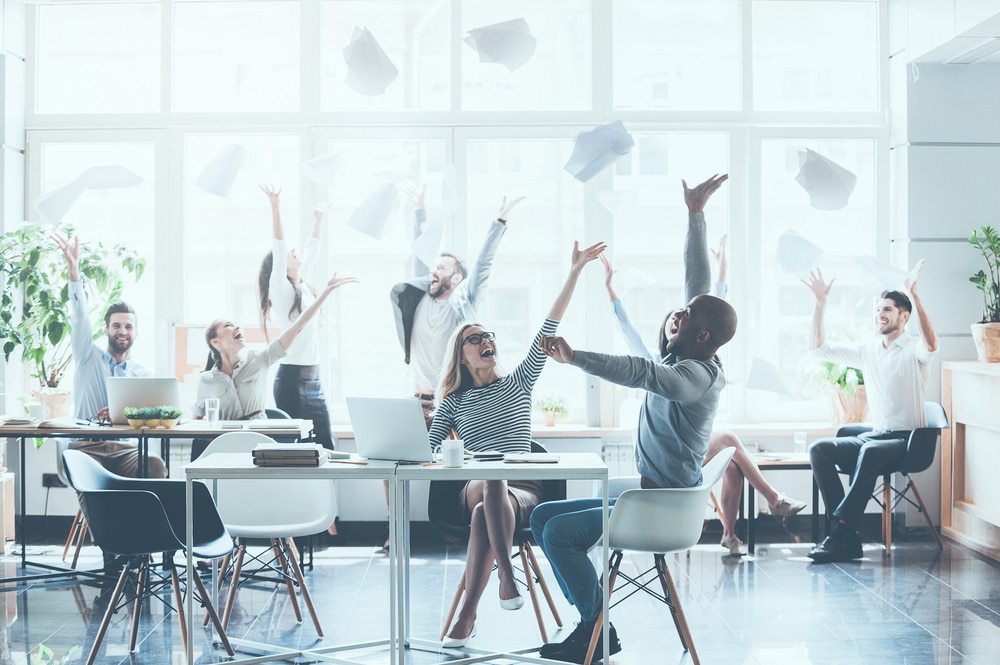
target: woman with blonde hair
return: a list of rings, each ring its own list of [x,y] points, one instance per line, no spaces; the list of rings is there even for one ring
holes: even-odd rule
[[[587,263],[599,257],[607,246],[601,242],[582,250],[574,242],[571,268],[565,284],[521,363],[507,375],[499,367],[494,334],[477,323],[465,323],[458,328],[449,346],[451,353],[438,395],[440,400],[429,434],[430,445],[435,448],[454,431],[470,451],[496,450],[505,453],[530,452],[531,430],[532,390],[547,358],[537,344],[542,336],[554,334],[570,300],[580,273]],[[510,554],[513,534],[518,524],[526,524],[532,509],[541,500],[541,483],[498,480],[470,480],[463,489],[458,498],[471,525],[467,554],[465,577],[466,590],[463,604],[442,647],[462,648],[474,634],[477,609],[495,561],[500,583],[500,606],[509,610],[519,609],[524,605],[514,580]]]

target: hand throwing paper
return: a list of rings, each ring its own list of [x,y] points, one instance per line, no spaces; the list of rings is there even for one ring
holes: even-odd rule
[[[480,63],[500,63],[512,72],[527,63],[534,53],[537,42],[524,18],[511,20],[470,30],[464,42],[478,52]]]
[[[383,94],[387,88],[398,76],[398,70],[369,30],[355,27],[351,41],[343,51],[348,70],[346,84],[361,94],[368,96],[375,96]]]
[[[63,187],[41,195],[34,202],[34,207],[43,218],[53,224],[58,224],[86,189],[94,190],[133,187],[142,183],[142,178],[124,167],[115,165],[103,165],[88,168],[79,176]]]
[[[816,152],[808,149],[799,152],[800,168],[796,181],[809,193],[811,206],[820,210],[830,211],[842,209],[848,204],[849,197],[854,190],[857,179],[856,175]]]
[[[212,161],[204,169],[196,180],[196,185],[209,193],[225,198],[229,195],[246,153],[246,149],[241,145],[231,144],[222,149]]]
[[[614,121],[580,133],[577,137],[571,157],[565,166],[565,170],[582,182],[587,182],[595,175],[621,157],[629,153],[635,143],[621,121]]]

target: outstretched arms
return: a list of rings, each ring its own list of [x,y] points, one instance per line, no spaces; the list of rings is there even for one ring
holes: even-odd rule
[[[690,302],[695,296],[709,294],[711,283],[711,273],[704,215],[704,208],[711,197],[728,178],[728,174],[716,175],[690,189],[683,179],[684,201],[689,210],[689,221],[684,247],[685,279],[685,302]]]
[[[322,291],[318,293],[316,299],[281,335],[278,340],[282,346],[287,350],[305,327],[316,315],[325,300],[333,290],[344,284],[357,282],[357,278],[351,277],[339,278],[334,274]]]
[[[604,242],[599,242],[581,251],[578,242],[574,241],[574,246],[571,267],[569,274],[549,313],[548,318],[554,320],[561,320],[571,299],[581,271],[586,264],[596,259],[603,253],[607,246]]]

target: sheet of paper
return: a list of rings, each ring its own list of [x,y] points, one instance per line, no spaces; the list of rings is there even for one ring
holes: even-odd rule
[[[33,205],[43,219],[53,224],[58,224],[86,189],[98,190],[120,188],[130,188],[138,185],[142,182],[142,178],[125,167],[116,165],[101,165],[90,167],[69,183],[64,186],[41,195],[35,199]]]
[[[198,187],[211,194],[224,198],[228,197],[246,154],[246,150],[242,145],[230,144],[223,148],[201,172],[195,182]]]
[[[796,274],[803,278],[807,277],[810,270],[818,266],[823,253],[821,249],[794,230],[789,229],[778,238],[777,255],[779,263],[785,272]]]
[[[813,150],[807,149],[799,152],[800,168],[796,180],[809,194],[812,207],[820,210],[829,211],[842,209],[848,204],[849,198],[855,187],[857,179],[856,175]]]
[[[534,54],[537,42],[525,18],[518,18],[512,20],[472,29],[463,40],[477,52],[481,63],[499,63],[512,72],[527,63]]]
[[[386,222],[398,203],[398,192],[395,184],[391,182],[384,182],[375,186],[372,190],[351,215],[348,221],[348,225],[367,235],[377,239],[381,238]]]
[[[342,50],[348,69],[346,84],[359,93],[368,96],[383,95],[387,88],[398,76],[398,70],[372,34],[367,28],[354,27],[350,43]]]
[[[580,133],[577,137],[571,157],[565,166],[565,170],[582,182],[587,182],[595,175],[621,157],[629,153],[635,144],[633,139],[621,121],[614,121]]]
[[[795,394],[787,385],[780,370],[773,364],[758,357],[754,357],[747,380],[747,388],[777,393],[795,399]]]
[[[880,261],[871,256],[863,256],[855,258],[856,263],[873,277],[881,287],[883,289],[902,288],[909,273],[904,270]]]
[[[444,226],[443,218],[438,214],[424,221],[420,228],[419,233],[412,243],[412,250],[417,259],[426,266],[435,266],[439,255],[439,250],[443,236]]]
[[[622,214],[626,214],[634,210],[637,197],[637,192],[634,190],[625,190],[621,191],[613,190],[604,190],[595,195],[596,200],[611,213],[615,215]]]
[[[329,153],[305,162],[301,163],[301,172],[303,177],[313,182],[326,187],[332,187],[338,170],[340,153]]]

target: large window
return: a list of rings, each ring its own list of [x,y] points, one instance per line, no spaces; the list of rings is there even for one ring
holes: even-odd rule
[[[347,420],[342,398],[351,394],[406,395],[413,390],[389,304],[389,289],[414,273],[414,257],[446,249],[472,260],[503,197],[523,196],[497,254],[480,320],[497,333],[502,365],[510,370],[519,362],[566,276],[573,241],[608,241],[618,294],[647,346],[654,347],[666,308],[683,303],[683,246],[686,218],[681,179],[692,185],[720,171],[732,176],[707,207],[709,245],[728,235],[728,297],[740,316],[740,330],[723,355],[729,381],[722,417],[735,422],[826,418],[825,401],[810,389],[806,341],[812,304],[796,273],[783,270],[777,248],[782,235],[793,232],[821,249],[823,271],[838,278],[830,309],[830,337],[858,335],[869,328],[872,287],[855,261],[862,255],[888,260],[886,210],[876,203],[887,194],[887,133],[880,85],[886,65],[878,0],[516,0],[502,4],[460,0],[155,0],[147,2],[41,3],[30,7],[35,33],[29,36],[28,201],[71,180],[92,165],[121,164],[144,178],[140,187],[86,193],[64,218],[87,236],[128,242],[149,259],[148,273],[132,297],[142,302],[143,339],[156,340],[148,362],[161,374],[174,373],[172,326],[202,326],[219,316],[258,326],[256,275],[271,238],[270,210],[260,184],[279,186],[288,243],[301,248],[312,228],[312,207],[329,203],[321,244],[319,275],[357,276],[361,282],[337,292],[322,309],[324,381],[335,422]],[[612,316],[600,264],[589,266],[560,331],[579,348],[621,353],[626,350]],[[570,422],[611,425],[627,390],[599,385],[574,368],[549,363],[535,394],[559,393],[570,402]],[[579,132],[621,119],[636,143],[630,152],[583,184],[563,170]],[[805,151],[827,158],[858,178],[847,201],[835,210],[818,210],[796,178]],[[793,395],[762,391],[747,382],[755,358],[777,366]],[[500,23],[511,28],[484,58],[465,41],[470,34]],[[414,243],[414,193],[423,187],[434,240]],[[505,40],[530,47],[505,66]],[[357,210],[379,211],[362,224]],[[214,186],[204,187],[205,170],[214,172]]]

